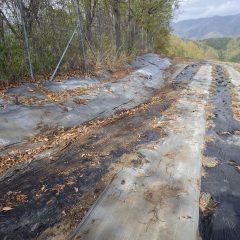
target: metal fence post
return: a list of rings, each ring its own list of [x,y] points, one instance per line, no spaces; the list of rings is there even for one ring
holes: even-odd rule
[[[70,38],[70,39],[67,44],[61,57],[51,77],[50,80],[51,81],[53,80],[55,76],[62,61],[71,43],[74,36],[77,32],[76,29],[77,31],[77,27],[76,27],[71,37]]]

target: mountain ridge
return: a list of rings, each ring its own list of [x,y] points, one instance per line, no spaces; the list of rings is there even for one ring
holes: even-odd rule
[[[221,16],[217,16],[204,18],[184,20],[174,23],[172,25],[175,34],[176,34],[184,38],[195,39],[203,39],[215,37],[239,37],[240,35],[240,13],[235,15]]]

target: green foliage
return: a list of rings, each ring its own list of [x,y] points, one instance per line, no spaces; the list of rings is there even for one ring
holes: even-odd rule
[[[198,41],[207,46],[210,46],[215,49],[218,53],[220,60],[232,62],[240,62],[240,38],[211,38],[213,39],[209,39]]]
[[[170,55],[177,56],[187,57],[197,59],[218,59],[219,56],[218,55],[217,51],[212,48],[208,46],[204,46],[194,41],[181,39],[180,37],[174,36],[172,35],[170,39],[170,43],[169,45],[168,52]]]
[[[226,61],[240,62],[240,38],[235,38],[237,39],[231,39],[227,45],[227,47],[225,51],[223,53],[223,59]]]
[[[224,61],[235,62],[240,63],[240,38],[213,38],[196,41],[184,40],[176,36],[172,36],[171,39],[169,49],[169,53],[172,55],[188,57],[194,58],[205,59],[215,59]]]
[[[82,28],[74,38],[61,66],[61,70],[68,71],[73,69],[84,70],[84,65],[88,66],[88,71],[93,72],[95,67],[94,63],[103,66],[113,68],[107,59],[123,56],[125,60],[127,55],[132,56],[140,52],[154,49],[163,52],[167,52],[168,44],[170,37],[170,23],[174,8],[179,0],[89,0],[33,1],[21,0],[23,3],[23,17],[25,20],[30,49],[30,53],[33,67],[34,75],[48,75],[52,73],[76,25],[80,18]],[[24,44],[24,38],[21,18],[19,15],[19,7],[15,0],[7,0],[8,4],[5,4],[6,0],[0,1],[0,9],[6,9],[6,11],[0,11],[0,80],[17,80],[29,75],[28,71],[27,50]],[[99,59],[103,59],[103,64],[99,64]],[[79,2],[79,13],[76,3]],[[82,57],[84,51],[86,56]],[[83,42],[82,46],[79,42]]]
[[[171,37],[169,30],[167,28],[161,27],[163,28],[160,28],[158,32],[157,31],[156,36],[154,44],[154,50],[158,52],[160,52],[166,54],[168,53],[169,44]]]
[[[211,39],[206,39],[199,41],[199,42],[211,47],[217,50],[225,50],[227,49],[227,45],[231,39],[232,38],[209,38]]]
[[[24,61],[24,57],[21,44],[13,35],[10,35],[5,38],[3,43],[0,43],[0,74],[0,80],[4,81],[3,80],[7,81],[5,77],[6,75],[10,75],[12,79],[17,80],[18,76],[21,76],[26,70]]]
[[[153,32],[154,31],[158,31],[161,27],[165,26],[166,27],[169,23],[169,21],[172,17],[172,10],[173,6],[177,1],[172,0],[168,1],[162,0],[154,0],[150,1],[142,0],[137,0],[136,3],[136,8],[135,12],[136,20],[145,30]]]

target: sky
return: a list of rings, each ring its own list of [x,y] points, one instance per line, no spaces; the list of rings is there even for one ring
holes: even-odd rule
[[[187,0],[181,0],[180,7],[180,9],[176,12],[175,21],[179,21],[187,19],[193,19],[205,17],[218,16],[232,15],[240,13],[240,0]]]

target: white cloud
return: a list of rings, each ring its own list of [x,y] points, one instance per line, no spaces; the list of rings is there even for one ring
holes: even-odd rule
[[[176,12],[176,15],[175,20],[193,19],[205,17],[217,16],[231,15],[235,14],[240,13],[240,1],[238,0],[210,0],[198,0],[183,0],[180,5],[180,9]]]

